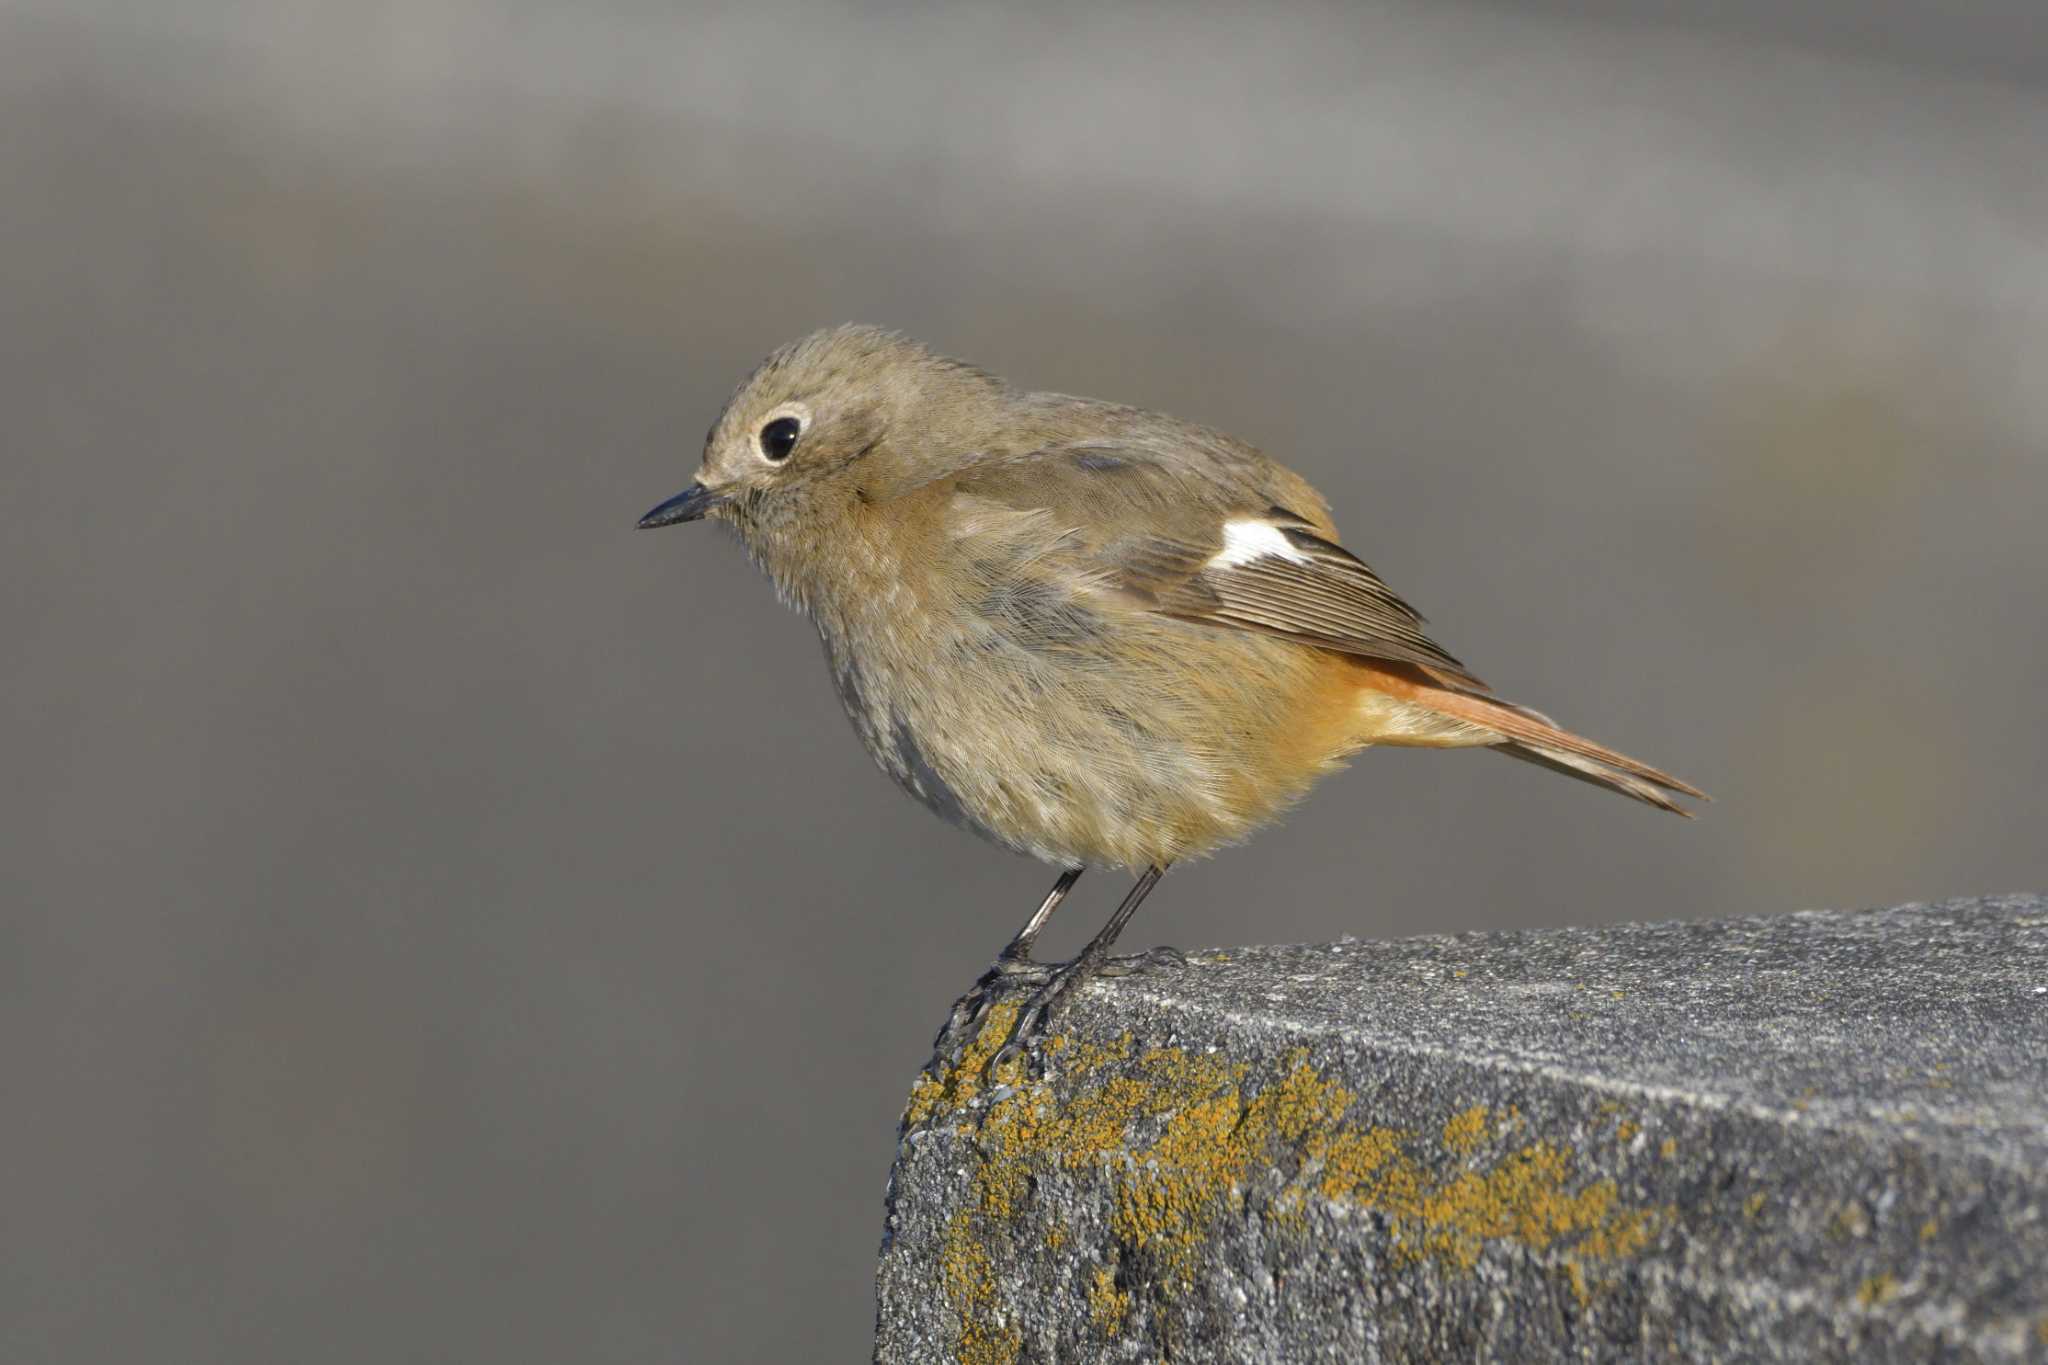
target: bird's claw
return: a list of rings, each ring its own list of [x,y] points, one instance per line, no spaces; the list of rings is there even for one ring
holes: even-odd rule
[[[968,1049],[978,1036],[999,999],[1022,984],[1029,984],[1035,993],[1052,979],[1058,969],[1050,965],[1032,962],[1028,959],[1004,955],[995,959],[971,988],[954,1002],[946,1022],[934,1042],[935,1055],[949,1069],[957,1069],[963,1062]]]
[[[1030,990],[1010,1024],[1007,1037],[986,1063],[990,1073],[1014,1063],[1046,1040],[1046,1026],[1062,1011],[1069,996],[1093,977],[1120,978],[1156,970],[1186,967],[1189,959],[1176,948],[1163,946],[1135,955],[1095,959],[1084,955],[1057,967],[1014,958],[998,958],[969,991],[957,1000],[934,1048],[949,1068],[958,1069],[974,1039],[978,1038],[994,1006],[1002,996],[1028,983]]]
[[[1189,958],[1177,948],[1163,945],[1139,954],[1109,958],[1097,973],[1107,979],[1141,974],[1149,970],[1182,968],[1189,965]]]
[[[1057,1004],[1072,988],[1074,962],[1057,969],[1025,1002],[1011,1025],[1008,1038],[990,1059],[989,1068],[991,1074],[1015,1062],[1044,1041],[1043,1025],[1049,1020]]]

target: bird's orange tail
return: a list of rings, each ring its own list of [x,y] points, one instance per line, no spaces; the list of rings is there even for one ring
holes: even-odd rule
[[[1374,742],[1455,747],[1487,745],[1505,754],[1611,790],[1690,819],[1692,813],[1675,801],[1671,793],[1707,800],[1705,793],[1670,774],[1562,728],[1538,712],[1440,680],[1416,665],[1351,659],[1363,677],[1359,680],[1366,688],[1455,723],[1451,728],[1433,727],[1410,736],[1387,734],[1374,737]]]

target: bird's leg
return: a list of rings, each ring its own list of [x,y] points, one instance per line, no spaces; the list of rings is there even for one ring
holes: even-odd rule
[[[952,1065],[957,1065],[971,1037],[971,1031],[986,1016],[1002,986],[1016,979],[1034,978],[1040,986],[1051,979],[1054,969],[1031,961],[1033,944],[1065,897],[1079,879],[1083,868],[1065,870],[1037,909],[970,990],[956,1001],[935,1043],[935,1051]]]
[[[1112,963],[1109,951],[1138,908],[1164,874],[1164,866],[1154,865],[1148,866],[1103,927],[1076,958],[1052,971],[1048,980],[1035,991],[1016,1020],[1009,1042],[998,1052],[990,1065],[997,1067],[1035,1040],[1037,1032],[1066,997]],[[1131,974],[1147,965],[1158,965],[1152,952],[1138,958],[1117,960],[1117,975]],[[1183,962],[1181,955],[1168,948],[1171,962]]]
[[[1006,974],[1021,974],[1014,969],[1032,962],[1031,953],[1036,939],[1046,926],[1054,912],[1081,876],[1083,869],[1075,868],[1064,871],[1039,907],[998,956],[991,969]]]

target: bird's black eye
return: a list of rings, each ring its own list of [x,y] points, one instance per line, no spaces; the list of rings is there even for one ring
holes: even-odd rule
[[[780,463],[788,458],[801,432],[801,423],[797,418],[785,416],[774,420],[764,425],[759,432],[759,444],[762,455],[771,462]]]

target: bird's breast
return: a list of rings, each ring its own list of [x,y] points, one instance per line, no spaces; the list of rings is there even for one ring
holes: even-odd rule
[[[1241,837],[1287,805],[1344,750],[1344,740],[1319,721],[1326,655],[1284,642],[1117,611],[1036,582],[1004,584],[942,608],[890,609],[877,598],[858,617],[818,618],[836,689],[856,732],[879,767],[936,815],[1004,846],[1059,865],[1143,865],[1190,857]]]

